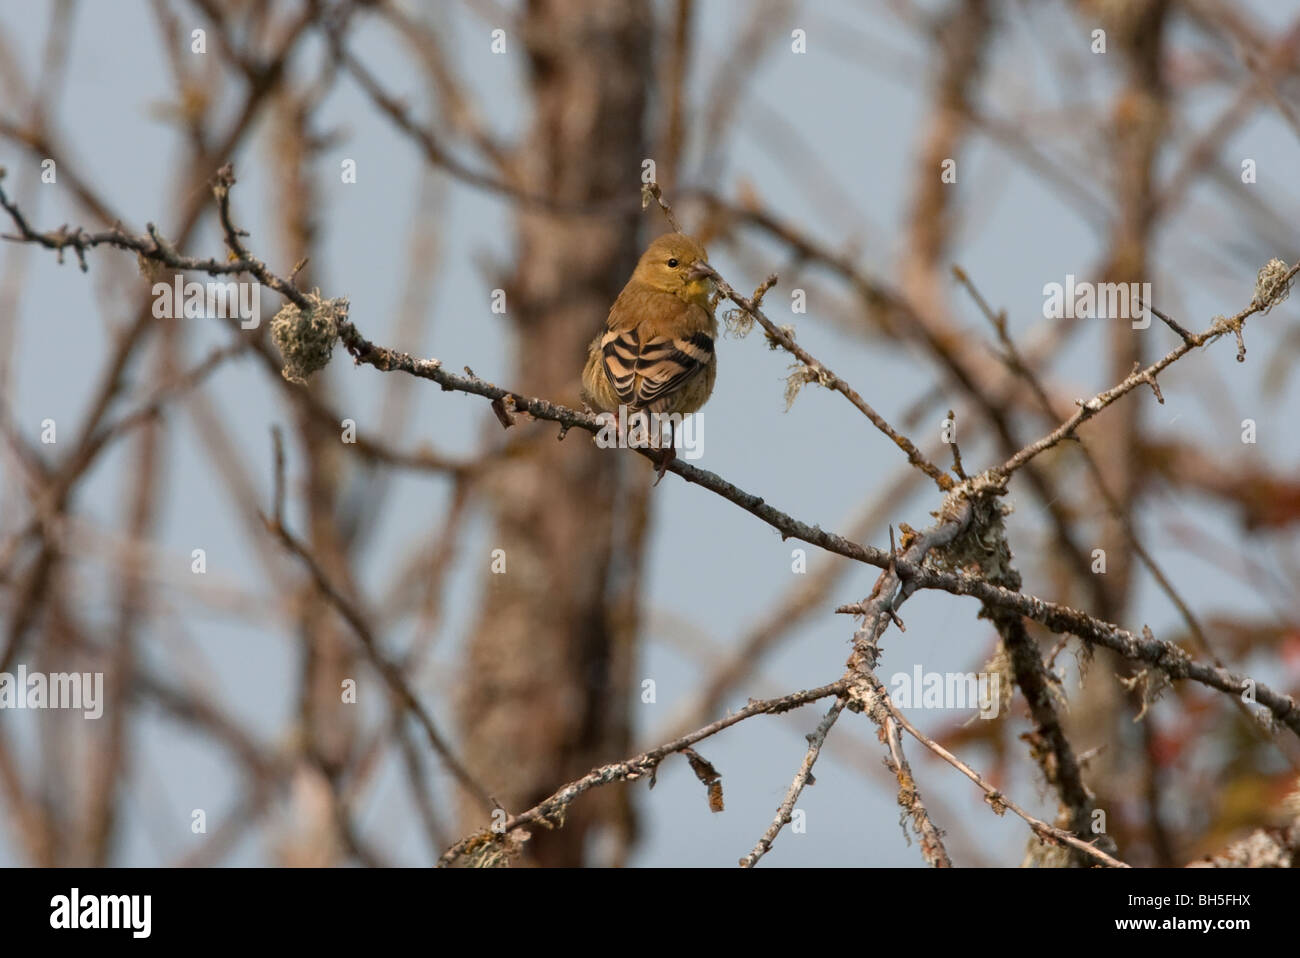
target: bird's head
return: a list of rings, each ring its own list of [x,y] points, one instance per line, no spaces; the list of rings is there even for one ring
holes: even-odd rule
[[[638,262],[633,278],[655,289],[668,292],[707,308],[709,299],[715,289],[712,278],[699,275],[694,268],[699,264],[707,264],[707,253],[704,247],[693,238],[681,233],[668,233],[657,238],[651,243]]]

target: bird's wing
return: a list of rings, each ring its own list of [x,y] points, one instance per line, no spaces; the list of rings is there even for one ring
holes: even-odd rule
[[[600,342],[606,376],[620,401],[633,409],[649,409],[662,406],[664,401],[713,360],[714,342],[710,333],[697,329],[679,329],[675,335],[671,332],[656,332],[651,324],[643,323],[629,328],[608,330]]]

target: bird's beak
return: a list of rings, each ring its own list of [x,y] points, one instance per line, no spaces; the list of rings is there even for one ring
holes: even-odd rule
[[[712,269],[709,263],[700,261],[696,264],[689,277],[690,281],[695,282],[703,281],[710,294],[716,291],[716,282],[712,276],[704,272],[702,268]]]
[[[716,288],[714,279],[700,268],[707,267],[707,263],[697,262],[683,277],[683,291],[689,298],[708,300],[715,294]]]

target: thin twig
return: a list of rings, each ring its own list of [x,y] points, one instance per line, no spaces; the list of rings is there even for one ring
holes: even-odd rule
[[[814,732],[807,736],[808,748],[799,770],[796,774],[772,822],[750,853],[741,859],[739,863],[742,868],[752,868],[769,850],[783,826],[791,820],[794,807],[804,787],[813,783],[812,771],[828,733],[840,715],[846,703],[846,698],[840,696],[833,704]]]
[[[833,695],[842,695],[848,683],[843,679],[832,684],[771,699],[751,702],[741,710],[673,741],[649,750],[629,759],[597,768],[580,779],[569,783],[529,810],[510,817],[492,829],[466,837],[447,850],[438,861],[439,867],[453,864],[463,855],[501,841],[516,829],[534,823],[548,828],[560,823],[569,804],[581,794],[593,788],[619,781],[633,781],[654,773],[667,755],[685,750],[700,741],[744,720],[760,714],[780,714],[813,701]]]
[[[905,718],[889,697],[887,690],[874,674],[866,673],[861,676],[861,683],[854,685],[851,694],[857,707],[865,711],[882,711],[928,749],[965,775],[985,792],[990,805],[1000,816],[1007,808],[1023,819],[1040,838],[1055,844],[1068,846],[1110,867],[1129,867],[1128,865],[1070,833],[1033,817],[982,778],[979,774],[920,731]]]

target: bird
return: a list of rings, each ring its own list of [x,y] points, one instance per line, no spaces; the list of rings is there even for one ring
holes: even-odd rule
[[[697,412],[709,398],[715,385],[717,369],[714,345],[718,331],[711,298],[715,287],[713,280],[696,269],[708,265],[707,253],[700,241],[677,231],[654,238],[640,258],[633,274],[612,305],[602,329],[590,343],[582,378],[582,400],[592,407],[613,413],[626,406],[629,421],[634,413],[665,414]],[[671,440],[661,457],[656,486],[676,453]]]

